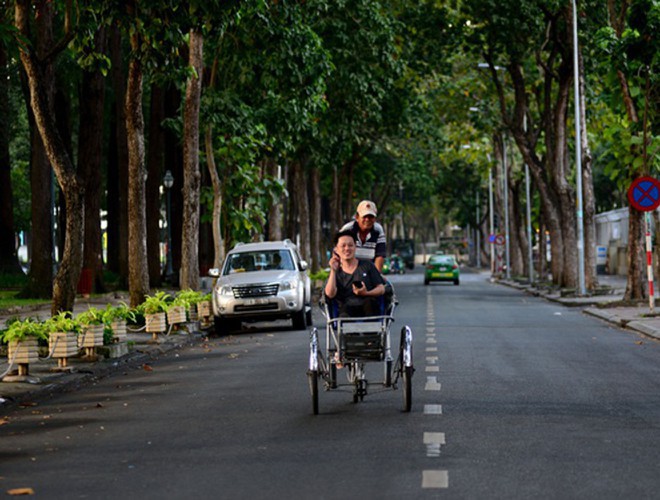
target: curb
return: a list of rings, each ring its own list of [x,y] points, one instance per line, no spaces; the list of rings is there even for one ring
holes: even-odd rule
[[[496,280],[495,283],[510,287],[524,292],[527,294],[542,298],[551,302],[560,304],[566,307],[582,307],[583,313],[600,319],[620,328],[634,332],[656,340],[660,340],[660,329],[656,328],[641,320],[636,320],[624,319],[606,309],[602,309],[594,307],[587,307],[597,304],[607,303],[607,301],[601,300],[597,300],[592,302],[567,299],[548,294],[533,288],[528,285],[523,285],[513,282],[509,282],[502,280]]]
[[[82,368],[78,371],[54,375],[52,381],[47,381],[42,385],[35,385],[34,390],[27,390],[13,396],[7,396],[4,402],[0,403],[0,415],[4,414],[21,406],[31,399],[42,400],[57,394],[74,391],[85,385],[114,374],[124,369],[137,369],[148,361],[154,360],[170,352],[203,342],[207,334],[204,329],[197,332],[189,334],[184,337],[174,338],[157,345],[146,347],[140,346],[130,353],[120,358],[104,360]],[[2,396],[2,386],[3,382],[0,382],[0,396]]]

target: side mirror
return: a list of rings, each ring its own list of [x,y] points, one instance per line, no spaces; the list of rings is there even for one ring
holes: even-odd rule
[[[302,271],[304,271],[308,269],[308,263],[306,261],[302,260],[300,262],[300,267]]]
[[[208,275],[212,277],[216,278],[220,276],[220,270],[217,268],[212,268],[208,270]]]

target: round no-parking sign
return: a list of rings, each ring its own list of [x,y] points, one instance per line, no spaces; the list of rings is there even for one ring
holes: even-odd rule
[[[660,182],[654,178],[646,176],[634,180],[628,190],[628,198],[632,207],[640,211],[654,211],[660,204]]]

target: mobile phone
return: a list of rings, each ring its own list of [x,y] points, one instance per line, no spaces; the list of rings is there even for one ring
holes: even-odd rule
[[[356,288],[362,288],[363,284],[363,282],[361,281],[354,281],[353,284]]]

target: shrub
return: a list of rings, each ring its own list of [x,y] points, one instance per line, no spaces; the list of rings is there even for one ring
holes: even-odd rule
[[[48,336],[48,331],[44,323],[32,318],[27,318],[22,320],[20,319],[15,320],[9,324],[7,329],[2,333],[2,341],[8,343],[12,341],[21,341],[27,338],[33,337],[42,340],[46,340]]]
[[[47,332],[71,332],[80,333],[81,327],[79,321],[73,318],[71,312],[66,311],[62,311],[44,322]]]

